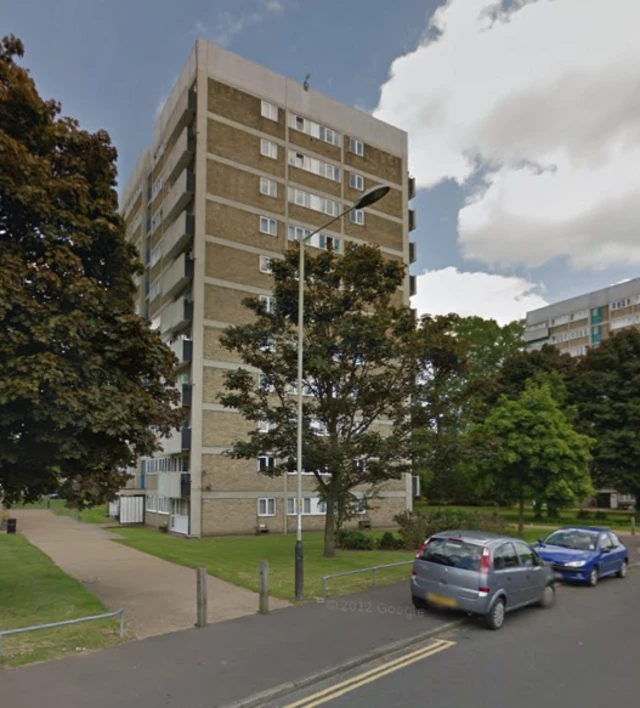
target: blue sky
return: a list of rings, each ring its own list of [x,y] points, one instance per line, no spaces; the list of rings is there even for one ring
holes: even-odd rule
[[[184,0],[177,2],[142,0],[0,0],[1,33],[13,32],[25,42],[25,65],[29,67],[43,96],[60,99],[64,113],[76,117],[86,129],[106,128],[118,148],[121,179],[124,183],[142,149],[148,145],[155,113],[185,62],[198,34],[300,81],[310,71],[312,87],[409,129],[412,166],[422,187],[415,202],[420,227],[413,235],[419,246],[420,310],[435,312],[454,310],[507,320],[523,314],[526,309],[638,275],[640,241],[633,220],[616,225],[612,233],[601,227],[608,200],[596,198],[601,211],[585,226],[594,204],[585,199],[573,202],[570,187],[586,177],[563,169],[575,128],[557,136],[555,145],[541,147],[531,139],[541,121],[555,125],[558,117],[544,115],[559,93],[551,93],[543,104],[532,103],[532,124],[519,120],[521,134],[513,136],[506,101],[532,69],[547,62],[526,54],[529,38],[534,53],[539,23],[566,23],[567,33],[583,20],[575,0],[539,3],[534,0],[516,0],[518,12],[488,30],[477,26],[478,17],[501,0],[451,0],[429,29],[434,11],[443,4],[435,0],[404,0],[392,4],[381,0],[234,0]],[[542,166],[552,162],[563,182],[545,192],[542,178],[523,180],[513,165],[514,159]],[[579,46],[569,47],[559,33],[556,65],[579,71]],[[601,65],[604,72],[611,53],[637,52],[621,38],[611,47],[603,46]],[[565,225],[569,241],[594,256],[577,258],[559,245]],[[612,100],[619,109],[595,126],[627,125],[623,105]],[[459,169],[460,160],[478,151],[479,170]],[[611,0],[633,15],[635,0]],[[511,167],[491,172],[485,182],[486,166],[497,162]],[[504,120],[506,129],[487,129],[486,114],[494,117],[496,127]],[[579,118],[586,107],[567,103],[561,115],[575,109]],[[546,67],[536,86],[556,80]],[[525,48],[520,58],[512,62],[514,41]],[[549,195],[566,189],[566,198],[554,202]],[[477,93],[482,73],[486,69],[484,94]],[[608,238],[615,244],[598,256]],[[604,166],[611,172],[619,167],[615,161]],[[425,43],[426,31],[439,42]],[[512,63],[522,75],[510,77]],[[476,107],[484,106],[484,115],[474,116]],[[474,198],[480,185],[486,198]],[[565,214],[559,202],[573,205]],[[610,201],[627,196],[613,192]],[[589,28],[584,26],[585,49]],[[580,216],[579,227],[570,220]],[[627,247],[630,257],[619,255]]]

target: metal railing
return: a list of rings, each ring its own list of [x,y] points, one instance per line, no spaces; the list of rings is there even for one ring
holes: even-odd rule
[[[8,630],[0,630],[0,665],[2,662],[3,637],[32,631],[48,629],[71,625],[90,621],[114,618],[118,616],[120,620],[119,629],[120,637],[124,637],[124,607],[114,612],[64,621]]]
[[[327,586],[328,580],[335,578],[342,577],[368,572],[372,572],[372,586],[375,587],[377,583],[377,570],[384,569],[406,565],[413,564],[414,560],[412,560],[395,563],[375,566],[323,576],[322,580],[323,590],[323,598],[327,598]]]

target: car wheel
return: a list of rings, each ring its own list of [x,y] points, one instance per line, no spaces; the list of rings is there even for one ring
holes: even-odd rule
[[[423,610],[427,608],[427,604],[426,601],[414,595],[412,595],[412,603],[415,609],[421,609]]]
[[[599,576],[599,570],[596,565],[591,571],[589,575],[588,582],[589,587],[594,587],[598,584]]]
[[[549,608],[554,604],[555,600],[555,589],[553,585],[547,585],[544,589],[539,603],[541,607],[545,608]]]
[[[627,576],[628,570],[628,561],[625,559],[620,569],[615,575],[619,578],[624,578]]]
[[[505,601],[500,597],[495,603],[488,614],[485,617],[485,623],[488,628],[495,631],[500,629],[503,626],[505,617]]]

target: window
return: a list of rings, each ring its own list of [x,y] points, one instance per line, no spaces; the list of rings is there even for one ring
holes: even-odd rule
[[[421,560],[441,565],[475,571],[480,571],[482,551],[482,546],[464,542],[460,540],[449,538],[436,538],[430,540],[422,553]]]
[[[340,181],[340,168],[321,160],[304,155],[301,153],[291,150],[289,153],[289,164],[296,167],[334,181]]]
[[[610,308],[611,310],[615,310],[622,309],[631,305],[631,298],[625,298],[611,303]]]
[[[157,513],[162,514],[169,514],[170,510],[170,498],[163,496],[157,496]]]
[[[274,385],[269,381],[269,377],[265,374],[261,373],[259,377],[259,388],[270,393],[274,393],[276,389]]]
[[[607,533],[609,534],[605,534],[609,537],[613,549],[617,548],[621,545],[619,540],[615,533],[611,532]]]
[[[533,567],[539,564],[535,557],[535,553],[531,547],[525,543],[521,542],[514,542],[518,555],[520,559],[521,565],[525,567]]]
[[[350,178],[350,183],[351,187],[360,191],[364,191],[364,179],[360,174],[351,173]]]
[[[156,299],[161,294],[162,290],[162,285],[161,281],[157,281],[151,288],[150,293],[150,301],[152,301]]]
[[[260,142],[260,152],[262,155],[272,159],[278,159],[278,148],[277,144],[267,139],[262,138]]]
[[[289,125],[290,127],[308,134],[332,145],[340,147],[341,142],[341,137],[339,133],[331,129],[297,115],[290,114],[289,119]]]
[[[156,181],[153,186],[152,193],[152,200],[156,198],[161,191],[164,184],[164,180],[163,176],[160,176]]]
[[[272,258],[270,257],[261,255],[259,258],[259,266],[260,272],[270,274],[272,273]]]
[[[162,209],[159,209],[153,217],[151,224],[151,232],[155,231],[160,225],[161,225],[163,216],[162,213]]]
[[[152,267],[158,263],[162,256],[162,245],[160,244],[154,249],[153,250],[151,254],[151,265]]]
[[[276,301],[275,297],[271,296],[260,296],[260,301],[264,308],[267,313],[274,314],[276,306]]]
[[[275,498],[258,498],[258,516],[262,517],[266,517],[275,516],[276,511],[276,502]]]
[[[340,205],[336,202],[330,199],[319,196],[293,187],[289,187],[288,192],[288,197],[289,201],[297,205],[333,216],[338,216],[340,212]]]
[[[321,436],[328,436],[329,432],[326,424],[321,421],[311,421],[310,428],[312,432],[316,435]]]
[[[146,510],[155,513],[157,510],[157,496],[155,495],[149,495],[147,498]]]
[[[513,568],[519,566],[519,560],[513,545],[511,542],[505,543],[498,547],[494,553],[494,567],[495,571]]]
[[[275,469],[276,463],[276,457],[266,455],[258,457],[258,466],[259,472],[264,473],[270,470]]]
[[[277,197],[278,191],[278,186],[276,181],[267,178],[261,177],[260,180],[260,193],[272,197]]]
[[[316,500],[309,497],[302,497],[302,515],[314,515],[322,512],[317,511],[318,506]],[[289,497],[287,500],[287,511],[288,515],[297,515],[297,497]]]
[[[279,112],[278,107],[268,102],[263,100],[261,103],[261,115],[266,118],[267,118],[276,122],[278,121],[278,116]]]
[[[350,221],[355,224],[360,225],[364,225],[365,221],[364,214],[363,210],[356,209],[350,212]]]
[[[360,499],[355,502],[354,507],[354,513],[361,515],[366,514],[368,508],[367,499]]]
[[[364,143],[354,138],[350,138],[350,152],[351,152],[359,156],[364,156]]]
[[[327,504],[326,506],[326,501],[320,500],[318,500],[317,504],[317,508],[318,514],[326,514]]]
[[[158,147],[155,152],[154,155],[154,161],[156,161],[163,155],[165,150],[165,145],[163,141]]]
[[[274,352],[276,347],[275,341],[271,338],[268,338],[261,346],[261,351],[266,352]]]
[[[608,551],[612,550],[615,546],[612,539],[608,533],[603,533],[600,538],[599,545],[600,549]]]
[[[276,425],[272,422],[262,420],[264,421],[259,421],[258,426],[258,431],[261,433],[267,433],[275,429]]]
[[[277,236],[277,220],[267,217],[261,216],[260,219],[260,231],[263,233],[274,236]]]

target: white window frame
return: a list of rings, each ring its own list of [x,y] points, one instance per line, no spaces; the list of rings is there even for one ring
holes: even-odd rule
[[[265,434],[275,429],[276,425],[270,421],[262,420],[258,422],[258,431]]]
[[[278,123],[279,115],[279,111],[278,107],[271,103],[261,99],[261,116]]]
[[[350,186],[355,189],[359,191],[364,191],[364,178],[362,175],[355,173],[350,173]]]
[[[321,421],[316,420],[312,420],[310,424],[310,429],[316,436],[321,437],[325,437],[329,436],[329,432],[326,424]]]
[[[153,494],[147,496],[146,503],[146,510],[153,513],[157,513],[157,495]]]
[[[158,280],[150,287],[149,301],[152,302],[158,297],[162,294],[162,280]]]
[[[313,235],[310,240],[306,241],[307,245],[313,247],[328,250],[329,240],[332,241],[334,251],[338,253],[342,252],[342,239],[336,236],[330,235],[323,233]],[[294,242],[308,237],[312,232],[311,230],[301,226],[297,226],[290,224],[288,227],[288,240]]]
[[[341,134],[334,130],[292,113],[289,113],[289,127],[300,131],[306,133],[327,143],[340,148],[341,142]]]
[[[261,177],[259,190],[261,194],[271,197],[277,198],[278,194],[278,183],[274,180],[265,177]]]
[[[360,156],[364,156],[364,143],[357,139],[352,137],[350,140],[350,152],[356,155]]]
[[[294,187],[288,187],[288,198],[289,202],[330,216],[338,216],[340,213],[340,204],[334,200]]]
[[[151,233],[152,233],[161,226],[163,219],[162,207],[156,211],[152,218],[151,225]]]
[[[157,499],[157,514],[168,515],[170,512],[170,498],[158,494]]]
[[[265,138],[261,138],[260,143],[260,154],[271,159],[278,160],[278,145],[274,142]]]
[[[272,263],[273,258],[269,256],[261,255],[259,257],[259,268],[260,272],[267,274],[271,274],[273,272],[271,263]]]
[[[274,314],[275,310],[276,302],[276,298],[273,296],[260,295],[260,302],[265,306],[265,311],[270,314]]]
[[[160,244],[152,250],[150,263],[151,267],[155,266],[159,261],[162,257],[162,244]]]
[[[262,497],[257,499],[257,513],[258,517],[272,517],[276,516],[276,501],[275,497]]]
[[[164,185],[164,177],[165,176],[161,175],[152,186],[152,202],[156,198],[161,191]]]
[[[350,212],[350,222],[354,224],[362,226],[365,224],[365,220],[364,211],[359,209],[355,209]]]
[[[333,181],[340,182],[340,168],[332,164],[319,159],[305,155],[295,150],[289,150],[289,163],[290,165]]]
[[[272,236],[277,237],[278,233],[278,223],[276,219],[270,217],[264,216],[260,216],[260,232]]]
[[[258,457],[258,473],[266,473],[267,471],[275,469],[276,465],[276,460],[275,456],[271,455],[262,455]]]

